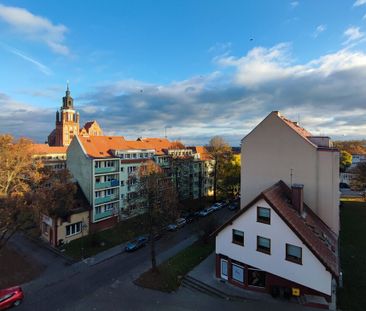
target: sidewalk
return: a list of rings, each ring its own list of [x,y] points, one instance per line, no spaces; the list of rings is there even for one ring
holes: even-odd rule
[[[293,301],[289,301],[282,299],[274,299],[270,294],[264,293],[256,292],[239,288],[227,282],[217,279],[215,273],[215,253],[213,253],[191,271],[188,275],[189,276],[225,294],[230,297],[233,297],[241,299],[245,301],[263,303],[263,306],[271,307],[269,306],[273,305],[274,310],[320,310],[303,306]]]

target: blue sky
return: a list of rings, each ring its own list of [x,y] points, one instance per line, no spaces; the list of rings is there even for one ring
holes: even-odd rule
[[[167,126],[169,139],[182,139],[186,144],[205,144],[213,135],[221,135],[233,145],[239,145],[241,138],[272,110],[279,110],[317,135],[322,134],[329,135],[336,139],[364,138],[366,133],[366,90],[364,83],[366,76],[366,0],[338,1],[228,1],[194,1],[184,0],[167,1],[10,1],[0,0],[0,132],[29,137],[39,142],[43,142],[54,126],[55,111],[60,107],[67,79],[83,122],[96,119],[108,135],[124,135],[128,138],[162,136]]]

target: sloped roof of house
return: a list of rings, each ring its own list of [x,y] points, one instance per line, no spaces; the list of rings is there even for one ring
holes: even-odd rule
[[[32,144],[31,148],[33,153],[37,155],[46,154],[66,154],[67,148],[67,146],[50,146],[47,144]]]
[[[142,141],[128,141],[122,136],[89,136],[91,137],[77,136],[84,149],[87,155],[93,158],[109,158],[114,156],[110,153],[112,149],[113,150],[140,149],[152,149],[150,145]]]
[[[321,138],[324,136],[316,136],[312,135],[309,131],[299,125],[299,123],[291,120],[285,117],[278,111],[272,111],[271,113],[250,132],[242,139],[242,142],[244,142],[245,138],[251,134],[259,125],[260,124],[269,117],[271,116],[275,116],[295,132],[305,141],[313,146],[318,149],[325,150],[333,151],[337,151],[339,149],[331,147],[327,146],[322,146],[318,144],[313,140],[310,138],[318,137],[316,138]]]
[[[274,185],[261,193],[251,202],[219,228],[213,233],[216,235],[227,226],[232,224],[234,220],[242,216],[248,210],[255,205],[258,200],[263,199],[270,205],[287,225],[300,239],[319,260],[333,275],[338,276],[339,274],[337,235],[307,206],[304,203],[304,209],[306,216],[302,217],[293,207],[290,200],[291,196],[291,190],[283,181],[279,181]]]
[[[160,155],[165,154],[164,150],[169,149],[171,148],[172,144],[167,138],[141,138],[137,140],[145,143],[149,145],[151,149],[155,149],[157,155]]]

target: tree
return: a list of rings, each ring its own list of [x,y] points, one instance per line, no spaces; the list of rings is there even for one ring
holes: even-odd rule
[[[147,217],[148,229],[147,227],[150,243],[150,247],[152,270],[157,272],[155,242],[155,236],[162,230],[163,226],[173,219],[176,219],[178,215],[177,204],[177,194],[171,177],[167,176],[160,167],[153,161],[149,160],[145,164],[141,166],[138,172],[138,178],[135,201],[136,205],[147,209],[146,216]],[[137,178],[134,176],[130,178]]]
[[[335,147],[341,150],[344,150],[351,154],[366,154],[366,141],[364,140],[350,140],[348,141],[337,141],[333,142],[334,147]]]
[[[352,162],[352,155],[348,152],[345,150],[341,150],[340,155],[340,171],[343,172],[349,167],[351,166]]]
[[[239,193],[240,189],[240,180],[241,168],[240,155],[231,154],[231,159],[229,156],[226,161],[225,160],[221,166],[220,173],[222,177],[219,181],[221,181],[218,186],[222,189],[227,193],[231,193],[232,197]]]
[[[32,157],[31,144],[30,140],[22,138],[18,140],[14,140],[12,136],[8,135],[0,135],[0,249],[4,246],[11,237],[20,229],[28,227],[32,219],[32,211],[29,204],[31,200],[30,195],[34,185],[38,184],[42,178],[41,170],[43,166],[39,161],[35,161]]]
[[[55,171],[45,167],[42,171],[42,178],[33,191],[32,198],[32,204],[34,209],[49,216],[59,218],[66,219],[70,214],[75,202],[75,196],[77,189],[76,184],[72,182],[70,173],[66,169]]]
[[[355,174],[352,180],[351,181],[351,188],[358,191],[365,191],[366,189],[366,162],[360,162],[353,170],[352,168],[352,173]]]
[[[217,195],[218,181],[222,176],[222,172],[223,172],[222,168],[224,165],[224,163],[231,159],[232,153],[230,145],[220,136],[214,136],[209,142],[207,149],[209,153],[214,161],[214,168],[213,172],[214,182],[214,187],[213,191],[214,195],[214,201],[218,200],[217,199]]]
[[[76,190],[75,186],[71,181],[70,176],[67,171],[54,172],[44,166],[39,160],[35,160],[33,156],[32,143],[30,140],[22,138],[15,141],[11,135],[0,135],[0,250],[17,231],[33,228],[39,224],[40,214],[44,213],[52,216],[65,217],[72,207],[73,196]]]

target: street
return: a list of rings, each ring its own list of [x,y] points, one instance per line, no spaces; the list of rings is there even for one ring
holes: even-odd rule
[[[57,269],[48,269],[38,278],[27,284],[22,285],[26,296],[23,303],[17,310],[30,310],[34,311],[53,310],[73,310],[77,311],[96,310],[211,310],[221,310],[225,309],[234,310],[266,310],[270,308],[274,310],[303,310],[302,306],[291,304],[273,304],[263,301],[249,301],[235,302],[209,296],[205,294],[182,287],[174,293],[165,293],[136,286],[133,282],[140,274],[150,268],[150,249],[149,245],[135,252],[120,254],[93,266],[80,262],[69,266],[57,264]],[[221,224],[234,214],[227,209],[222,209],[207,217],[198,220],[173,233],[169,233],[156,243],[158,263],[163,261],[190,245],[195,239],[194,234],[203,221],[207,221],[214,216]]]

